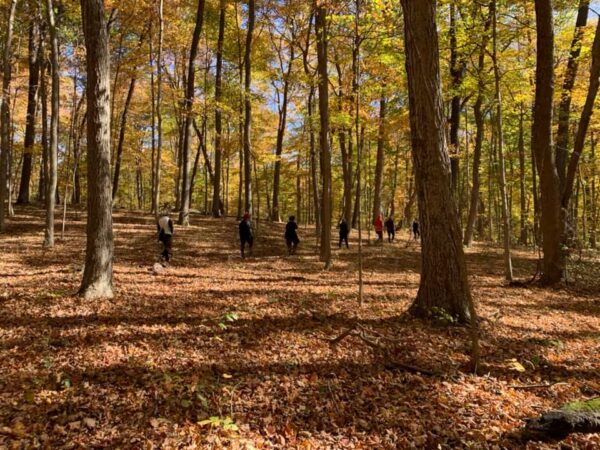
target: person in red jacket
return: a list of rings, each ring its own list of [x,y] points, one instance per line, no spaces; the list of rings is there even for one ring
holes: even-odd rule
[[[384,224],[383,215],[381,212],[375,219],[373,224],[374,224],[375,231],[378,237],[377,241],[375,242],[382,243],[383,241],[383,230]]]

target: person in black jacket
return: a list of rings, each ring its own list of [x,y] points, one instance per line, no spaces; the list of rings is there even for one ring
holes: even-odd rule
[[[297,223],[295,221],[295,216],[290,216],[287,225],[286,223],[285,233],[284,238],[285,236],[286,243],[288,250],[288,255],[292,255],[296,253],[296,250],[300,241],[297,233],[298,227]]]
[[[172,257],[172,241],[174,230],[173,221],[169,216],[168,212],[164,212],[158,220],[157,225],[158,236],[159,240],[163,245],[163,250],[161,254],[161,259],[167,262],[169,262]]]
[[[252,255],[253,243],[253,231],[249,211],[244,214],[242,221],[239,224],[239,231],[241,250],[241,257],[245,259],[245,247],[248,243],[249,251],[250,255]]]
[[[349,248],[348,239],[349,231],[349,227],[345,219],[346,218],[342,218],[338,226],[339,230],[339,248],[343,247],[341,246],[344,241],[346,245],[346,248]]]
[[[394,221],[392,216],[389,216],[387,220],[385,221],[385,225],[387,233],[388,238],[388,242],[393,242],[395,238],[395,226]]]
[[[414,240],[418,240],[420,237],[420,229],[419,222],[417,218],[415,218],[412,224],[412,226],[413,236]]]

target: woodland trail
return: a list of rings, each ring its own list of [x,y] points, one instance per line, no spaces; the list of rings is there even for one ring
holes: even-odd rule
[[[419,253],[416,245],[407,246],[404,231],[400,243],[365,247],[365,306],[359,310],[357,303],[356,231],[352,232],[351,250],[334,250],[334,267],[325,273],[316,256],[313,231],[300,228],[302,242],[298,256],[284,258],[283,225],[261,222],[253,258],[240,260],[234,220],[192,216],[192,227],[175,230],[174,261],[164,274],[154,275],[150,270],[159,253],[152,216],[116,211],[115,216],[115,299],[84,301],[73,295],[80,281],[85,248],[85,215],[70,213],[66,236],[52,251],[43,250],[43,212],[34,208],[19,209],[0,243],[0,448],[278,448],[282,449],[353,448],[521,448],[506,435],[524,424],[522,419],[571,401],[600,395],[600,301],[600,262],[589,257],[579,265],[584,277],[568,290],[503,287],[502,256],[500,249],[476,246],[468,252],[469,271],[482,322],[482,357],[486,376],[475,377],[463,371],[468,361],[468,334],[464,328],[436,326],[403,316],[418,288]],[[396,340],[392,352],[401,362],[441,372],[433,377],[386,368],[385,361],[356,337],[348,337],[333,349],[324,339],[336,337],[355,322]],[[530,250],[515,253],[516,276],[524,280],[535,271],[536,257]],[[600,448],[600,435],[573,435],[564,442],[577,448]],[[517,385],[558,383],[546,389],[517,389]],[[556,444],[529,443],[527,448],[556,448]]]

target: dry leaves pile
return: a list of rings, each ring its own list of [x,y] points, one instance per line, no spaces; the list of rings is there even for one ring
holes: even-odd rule
[[[176,228],[174,264],[158,276],[152,269],[159,253],[151,217],[116,213],[115,299],[84,302],[73,295],[80,281],[84,247],[84,215],[71,215],[66,236],[52,252],[42,249],[42,212],[23,208],[0,241],[0,448],[279,448],[283,449],[352,448],[555,448],[557,443],[517,443],[507,435],[523,425],[522,419],[571,401],[600,395],[600,304],[595,276],[566,291],[503,287],[501,255],[493,249],[478,247],[468,253],[471,278],[482,319],[482,355],[486,376],[474,377],[464,372],[469,344],[466,330],[459,327],[442,327],[406,318],[403,314],[417,291],[419,263],[418,247],[404,242],[365,249],[366,305],[358,311],[356,247],[336,252],[334,268],[326,273],[316,258],[311,230],[302,230],[300,255],[286,259],[281,226],[261,222],[254,257],[243,261],[238,256],[235,221],[194,217],[190,229]],[[395,340],[392,351],[396,360],[440,373],[432,377],[394,369],[356,337],[349,336],[333,349],[327,342],[355,323]],[[515,256],[516,275],[524,279],[535,270],[535,255],[523,252]],[[563,444],[576,448],[600,448],[600,435],[572,435]],[[589,260],[584,267],[592,274],[600,263]]]

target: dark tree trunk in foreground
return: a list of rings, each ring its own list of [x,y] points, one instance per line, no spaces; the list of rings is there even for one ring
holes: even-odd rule
[[[36,11],[32,11],[32,16],[29,33],[28,54],[29,75],[28,96],[26,122],[24,140],[24,151],[19,192],[17,200],[18,204],[26,204],[30,202],[30,189],[33,161],[33,149],[35,142],[35,123],[37,110],[40,72],[40,56],[39,48],[40,40],[39,17]]]
[[[46,224],[44,246],[49,247],[54,246],[54,215],[55,203],[58,199],[54,192],[57,192],[58,164],[58,134],[59,118],[60,84],[58,40],[52,0],[46,0],[46,15],[49,28],[51,56],[52,89],[51,98],[50,139],[48,158],[48,171],[46,201]]]
[[[5,231],[5,217],[10,206],[10,198],[8,198],[8,178],[10,151],[10,131],[11,125],[10,102],[10,87],[12,75],[11,66],[13,29],[17,3],[17,0],[11,0],[6,27],[3,57],[2,63],[4,68],[3,74],[0,111],[0,232]],[[5,205],[8,201],[9,205]]]
[[[252,166],[251,143],[252,105],[251,92],[250,88],[252,75],[251,58],[253,37],[255,21],[255,0],[248,0],[248,20],[244,58],[244,115],[243,138],[244,174],[244,209],[252,214]]]
[[[569,146],[570,130],[570,118],[572,97],[572,93],[577,75],[581,50],[582,39],[584,34],[584,30],[587,24],[589,6],[590,0],[579,0],[579,7],[574,34],[571,44],[569,57],[564,77],[562,88],[561,99],[558,111],[558,129],[556,137],[556,162],[557,170],[561,185],[561,189],[564,189]]]
[[[108,45],[108,32],[105,19],[103,0],[81,0],[82,16],[86,50],[87,84],[86,90],[87,102],[87,164],[88,190],[87,209],[88,213],[87,226],[87,239],[85,268],[79,294],[89,299],[113,296],[112,278],[113,252],[112,207],[110,157],[110,57]]]
[[[564,256],[561,250],[563,230],[562,226],[564,214],[561,210],[560,203],[560,190],[559,181],[552,144],[552,118],[554,86],[554,32],[552,0],[535,0],[537,35],[537,56],[535,101],[533,114],[532,137],[532,149],[535,155],[537,170],[539,177],[541,197],[541,223],[543,255],[543,266],[542,283],[549,285],[556,284],[562,280],[565,266]]]
[[[331,265],[331,159],[329,144],[329,97],[328,93],[329,85],[327,67],[327,54],[328,50],[327,33],[327,10],[322,2],[315,5],[316,11],[315,31],[317,40],[318,76],[319,108],[320,118],[320,153],[321,171],[323,183],[321,201],[321,229],[320,252],[320,260],[325,263],[326,268]]]
[[[191,187],[190,177],[191,163],[191,149],[193,114],[193,110],[196,68],[196,60],[203,23],[205,0],[199,0],[197,9],[196,22],[193,34],[189,57],[184,106],[184,119],[183,136],[181,148],[182,160],[182,176],[180,198],[180,205],[179,224],[185,226],[189,225],[190,193]]]
[[[476,320],[470,292],[456,204],[451,191],[451,171],[445,133],[445,124],[440,81],[438,40],[435,18],[436,1],[432,0],[402,0],[405,22],[406,66],[408,81],[412,150],[415,169],[416,185],[422,232],[422,270],[419,290],[416,299],[411,308],[412,313],[419,316],[429,316],[437,309],[444,311],[461,322],[467,322],[471,319]]]
[[[220,103],[222,95],[222,77],[223,55],[223,47],[226,12],[226,6],[224,0],[220,0],[219,6],[220,10],[218,39],[217,46],[217,51],[215,87],[215,101],[216,105],[215,110],[215,174],[213,182],[213,190],[212,213],[213,217],[220,217],[222,213],[221,206],[221,197],[220,193],[221,185],[221,170],[223,146],[222,143],[222,112]]]

